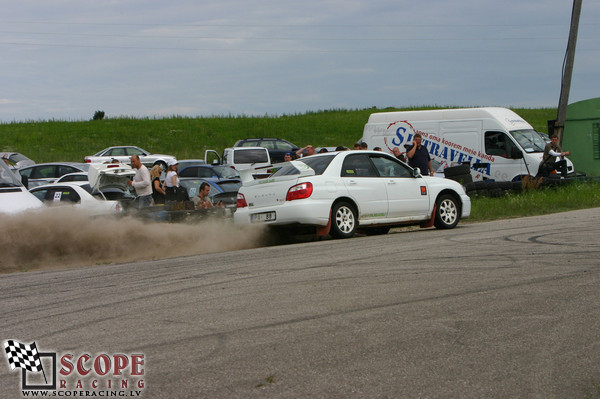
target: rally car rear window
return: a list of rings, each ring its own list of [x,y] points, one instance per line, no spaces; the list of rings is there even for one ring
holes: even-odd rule
[[[335,156],[335,154],[326,156],[310,157],[304,157],[297,160],[304,163],[308,166],[315,171],[315,175],[321,175],[327,168]],[[294,167],[292,163],[287,163],[272,176],[279,176],[300,174],[300,171]]]

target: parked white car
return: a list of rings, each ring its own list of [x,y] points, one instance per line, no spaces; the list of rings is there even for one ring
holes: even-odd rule
[[[47,205],[71,205],[77,208],[83,209],[88,211],[95,215],[106,214],[110,214],[123,211],[119,201],[105,200],[101,197],[93,196],[91,187],[88,184],[82,185],[71,183],[64,183],[60,184],[51,184],[34,187],[30,191],[34,196]]]
[[[43,207],[43,204],[24,187],[18,174],[12,171],[4,162],[0,161],[0,213],[13,214],[32,209]]]
[[[128,181],[134,176],[135,172],[131,166],[117,162],[110,164],[91,164],[87,174],[88,182],[64,182],[45,185],[33,188],[29,191],[40,200],[48,205],[65,204],[69,204],[79,208],[87,210],[95,214],[108,214],[123,211],[123,206],[118,200],[108,200],[105,194],[106,190],[114,189],[124,193],[128,192]]]
[[[120,162],[129,164],[132,155],[138,155],[141,161],[145,166],[150,167],[156,165],[160,165],[166,171],[169,160],[176,160],[175,156],[160,154],[153,154],[139,147],[133,146],[114,146],[105,149],[93,155],[87,156],[84,159],[86,163],[99,163],[112,162],[114,159]]]
[[[230,166],[237,170],[254,169],[271,166],[271,161],[269,153],[267,149],[263,147],[234,147],[230,148],[225,148],[221,157],[215,150],[205,150],[205,163],[209,164],[209,158],[213,158],[212,166],[217,164]]]
[[[319,228],[317,234],[330,234],[337,238],[353,237],[359,228],[367,233],[385,233],[393,226],[419,224],[424,227],[432,225],[442,229],[454,228],[460,219],[470,216],[471,203],[462,186],[457,182],[447,179],[420,175],[419,169],[414,169],[390,155],[377,151],[344,151],[314,155],[286,163],[277,172],[267,179],[250,181],[245,180],[238,193],[237,209],[234,215],[234,223],[244,225],[256,223],[271,226],[311,226]]]
[[[73,183],[81,185],[88,184],[89,184],[88,173],[86,172],[73,172],[75,173],[70,173],[62,176],[55,181],[54,184],[69,183]]]

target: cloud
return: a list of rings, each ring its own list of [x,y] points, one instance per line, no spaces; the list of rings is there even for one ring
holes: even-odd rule
[[[240,1],[202,2],[116,1],[91,3],[69,0],[39,4],[30,0],[11,2],[3,0],[3,9],[10,10],[11,20],[2,22],[4,32],[0,44],[2,50],[3,96],[13,102],[0,102],[0,121],[42,119],[87,119],[95,109],[115,110],[109,114],[140,116],[168,116],[174,111],[191,115],[293,113],[344,106],[351,108],[431,104],[474,105],[555,106],[560,88],[560,76],[569,27],[571,4],[558,1],[452,2],[376,1]],[[583,10],[570,99],[579,100],[598,96],[600,79],[597,74],[600,5],[586,2]]]

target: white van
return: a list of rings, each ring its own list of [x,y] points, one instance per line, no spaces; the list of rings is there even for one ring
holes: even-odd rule
[[[43,203],[25,188],[21,181],[20,175],[11,171],[9,167],[0,159],[0,213],[13,214],[21,212],[30,209],[44,207]]]
[[[270,156],[268,150],[263,147],[234,147],[230,148],[225,148],[221,158],[215,150],[205,150],[205,163],[209,164],[210,159],[214,159],[210,164],[218,164],[230,166],[237,170],[240,174],[242,181],[249,179],[264,178],[269,176],[272,172],[266,169],[272,167]]]
[[[397,146],[402,153],[406,153],[406,146],[412,144],[414,135],[419,132],[432,159],[432,165],[435,172],[442,173],[445,168],[468,163],[474,181],[489,179],[497,181],[515,181],[527,175],[536,176],[543,154],[544,147],[549,140],[547,135],[535,131],[532,126],[510,109],[495,107],[482,108],[452,109],[372,113],[364,129],[362,140],[367,143],[370,149],[378,146],[390,152]],[[568,173],[574,173],[573,164],[567,159]]]

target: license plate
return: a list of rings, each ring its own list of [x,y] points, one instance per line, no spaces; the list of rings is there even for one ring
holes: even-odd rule
[[[276,220],[276,213],[273,211],[269,212],[267,212],[261,213],[251,214],[251,221],[252,223],[261,222],[265,222],[272,221]]]

